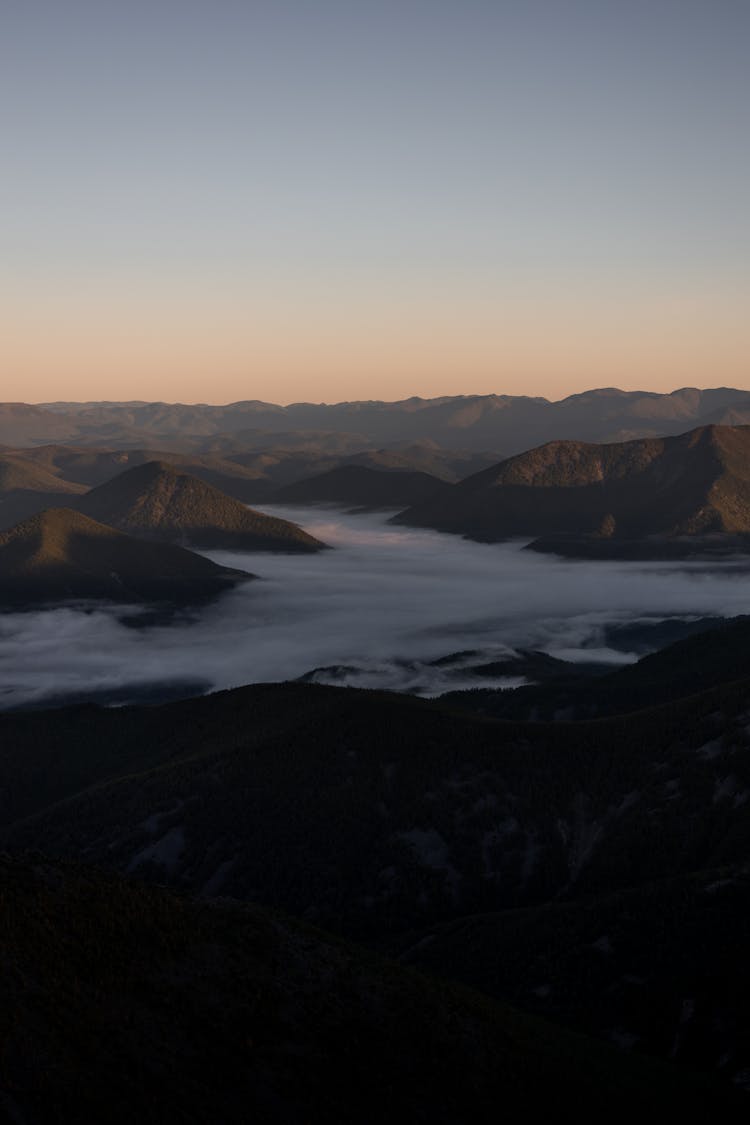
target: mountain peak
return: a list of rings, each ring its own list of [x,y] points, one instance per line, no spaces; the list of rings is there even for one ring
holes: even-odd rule
[[[162,601],[181,603],[205,600],[252,576],[243,572],[220,566],[201,556],[177,546],[155,543],[134,538],[93,520],[81,512],[66,508],[51,508],[38,513],[0,535],[0,582],[4,604],[32,604],[70,599],[101,598],[123,602],[143,602]]]
[[[254,511],[210,484],[160,461],[150,461],[132,468],[93,489],[81,499],[80,509],[98,520],[133,534],[208,549],[224,549],[254,551],[313,552],[326,546],[292,523]]]
[[[600,536],[606,526],[609,539],[635,541],[643,539],[750,534],[750,426],[733,427],[709,424],[677,436],[604,444],[562,440],[551,442],[507,459],[460,482],[441,501],[417,506],[397,516],[398,522],[456,532],[482,540],[494,541],[515,536]]]

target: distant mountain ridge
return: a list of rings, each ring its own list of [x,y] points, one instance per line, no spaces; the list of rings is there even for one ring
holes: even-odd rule
[[[298,403],[282,406],[250,399],[225,405],[148,403],[100,403],[0,404],[0,445],[31,446],[52,442],[157,448],[214,452],[240,445],[247,449],[261,446],[264,436],[314,433],[316,446],[324,448],[327,438],[341,451],[341,441],[348,442],[350,449],[428,438],[447,448],[460,448],[469,451],[495,450],[506,457],[556,438],[599,442],[676,433],[697,425],[750,423],[750,391],[723,387],[706,389],[682,388],[668,394],[602,388],[573,395],[556,402],[539,397],[496,394],[413,398],[395,402]]]

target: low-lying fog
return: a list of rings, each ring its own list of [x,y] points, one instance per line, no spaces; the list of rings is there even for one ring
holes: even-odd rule
[[[612,626],[674,617],[727,616],[748,612],[747,574],[733,565],[598,563],[565,561],[521,550],[523,544],[481,545],[447,535],[387,526],[387,514],[347,514],[340,511],[278,508],[275,513],[293,520],[336,549],[311,556],[213,553],[215,560],[254,572],[264,579],[243,586],[191,618],[136,629],[121,622],[122,609],[64,609],[0,615],[0,705],[11,706],[58,697],[112,693],[112,699],[134,697],[146,686],[193,683],[195,690],[296,678],[317,668],[340,667],[316,673],[315,680],[434,694],[457,688],[520,683],[520,679],[478,679],[467,666],[502,657],[518,647],[538,649],[566,659],[620,662],[635,659],[649,634]],[[431,661],[467,650],[480,653],[435,666]]]

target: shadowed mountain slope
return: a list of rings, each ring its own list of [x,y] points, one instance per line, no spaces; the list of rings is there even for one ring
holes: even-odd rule
[[[147,449],[116,450],[59,445],[48,445],[35,448],[15,451],[14,456],[25,463],[36,465],[61,480],[92,488],[109,481],[126,470],[153,461],[165,462],[175,471],[187,473],[209,483],[243,502],[254,498],[256,479],[255,474],[242,465],[218,456],[214,456]]]
[[[603,445],[588,445],[577,442],[556,441],[509,459],[460,482],[436,502],[414,507],[394,518],[395,522],[459,533],[481,541],[493,541],[512,536],[589,536],[610,540],[616,544],[649,539],[672,539],[723,534],[742,536],[750,533],[750,427],[707,426],[676,437]]]
[[[731,1061],[722,1072],[733,1079],[750,1067],[750,1042],[741,1027],[747,979],[741,921],[747,900],[742,879],[724,898],[712,898],[714,882],[736,877],[750,860],[750,737],[747,729],[750,683],[747,679],[627,717],[574,724],[499,723],[455,714],[433,703],[379,693],[295,685],[264,685],[154,708],[71,708],[60,712],[0,715],[0,812],[4,847],[41,849],[51,855],[100,863],[154,882],[208,896],[224,895],[279,906],[348,934],[400,952],[437,933],[435,957],[425,944],[425,965],[451,974],[450,940],[439,953],[443,926],[490,914],[508,918],[508,958],[519,957],[527,932],[530,952],[573,933],[552,964],[570,965],[567,999],[555,994],[544,1011],[589,1027],[594,992],[571,1007],[577,972],[614,984],[616,996],[602,991],[592,1030],[639,1036],[647,1048],[668,1055],[684,1021],[682,1001],[701,990],[699,1037],[685,1038],[687,1063],[715,1069],[719,1046]],[[688,946],[659,991],[649,984],[631,993],[636,1009],[621,1023],[628,974],[654,981],[665,958],[648,947],[679,940],[681,917]],[[513,922],[519,909],[530,912],[568,908],[566,929],[542,919],[525,930]],[[606,937],[619,954],[609,978],[596,971],[599,956],[609,956]],[[523,979],[526,993],[549,986],[550,977],[533,975],[533,961]],[[486,961],[488,985],[504,996],[503,970]],[[628,916],[646,919],[643,943],[630,942]],[[597,948],[575,953],[576,934]],[[711,1012],[729,1022],[711,1030]],[[465,971],[466,958],[456,957],[456,971]],[[624,903],[620,920],[611,896]]]
[[[85,490],[84,486],[58,478],[43,467],[11,453],[2,453],[0,457],[0,529],[8,528],[46,508],[61,503],[70,502],[70,498],[82,494]]]
[[[311,552],[323,549],[324,545],[290,522],[254,511],[205,482],[176,471],[169,465],[153,461],[129,470],[86,494],[77,505],[81,511],[95,519],[134,535],[191,545],[197,548],[256,551]]]
[[[497,461],[497,455],[443,449],[427,439],[417,443],[409,443],[385,449],[360,448],[358,452],[340,454],[297,450],[280,447],[227,454],[232,462],[244,470],[253,480],[246,485],[248,502],[275,499],[275,489],[309,479],[345,465],[355,465],[382,472],[425,473],[442,481],[454,482]],[[225,491],[236,495],[228,486]]]
[[[3,819],[14,844],[99,861],[198,891],[257,898],[353,934],[375,936],[460,915],[595,893],[750,859],[750,828],[744,807],[750,784],[746,713],[750,692],[744,681],[637,715],[577,724],[515,724],[473,719],[412,698],[305,685],[256,686],[162,707],[60,712],[55,722],[46,714],[0,716]]]
[[[251,577],[243,572],[223,567],[180,547],[132,538],[70,509],[56,508],[46,510],[0,535],[0,598],[4,605],[23,606],[72,599],[104,599],[126,602],[164,601],[174,603],[198,601],[214,596]]]
[[[274,1125],[321,1125],[342,1120],[377,1125],[396,1120],[455,1125],[498,1121],[498,1113],[540,1121],[568,1108],[582,1122],[628,1122],[652,1113],[679,1114],[680,1121],[739,1121],[747,1109],[738,1093],[656,1061],[630,1056],[502,1007],[466,989],[440,984],[292,920],[237,903],[203,904],[77,866],[37,858],[0,859],[4,909],[0,921],[4,969],[0,983],[0,1030],[3,1046],[0,1122],[96,1122],[100,1125],[205,1125],[237,1125],[253,1120]]]
[[[336,467],[328,471],[282,487],[275,492],[273,502],[295,504],[321,503],[348,504],[369,508],[401,507],[435,499],[445,493],[449,486],[430,474],[416,471],[380,470],[361,465],[348,464]]]
[[[5,452],[0,455],[0,494],[5,494],[18,491],[44,493],[56,491],[60,494],[76,495],[86,490],[84,486],[59,478],[46,470],[46,468],[29,462],[26,458]]]
[[[413,442],[406,441],[394,443],[386,448],[366,450],[348,457],[346,463],[359,464],[375,469],[391,471],[396,470],[424,472],[443,481],[454,482],[497,462],[499,455],[486,451],[473,452],[443,448],[436,442],[427,437]]]
[[[744,863],[676,878],[657,880],[617,892],[607,892],[574,902],[551,902],[534,908],[470,916],[413,934],[409,946],[397,949],[406,963],[480,987],[483,991],[555,1022],[571,1025],[630,1050],[634,1048],[674,1059],[687,1067],[706,1065],[715,1073],[747,1090],[750,1086],[750,1034],[746,1017],[750,998],[750,978],[745,965],[750,936],[750,868]]]
[[[510,690],[477,689],[447,693],[441,697],[441,704],[489,717],[518,721],[572,721],[633,712],[695,694],[713,686],[742,679],[750,674],[750,617],[739,617],[684,638],[644,656],[635,663],[593,677],[579,671],[575,665],[565,665],[545,683],[533,683]],[[536,671],[532,666],[527,675],[536,679]]]

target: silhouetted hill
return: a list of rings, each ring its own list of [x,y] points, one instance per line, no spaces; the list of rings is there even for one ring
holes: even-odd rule
[[[741,537],[750,534],[750,428],[708,426],[676,437],[603,445],[588,445],[576,442],[554,442],[504,461],[453,486],[445,496],[410,509],[394,518],[395,522],[459,533],[486,542],[517,536],[543,536],[547,550],[559,540],[570,552],[573,542],[606,541],[608,556],[638,552],[642,554],[691,550],[702,538],[709,547],[721,536]]]
[[[453,1125],[496,1122],[499,1112],[526,1120],[543,1120],[569,1110],[581,1122],[626,1122],[656,1113],[686,1121],[735,1121],[747,1110],[737,1092],[648,1059],[631,1056],[499,1006],[466,989],[438,983],[290,919],[236,903],[198,903],[76,865],[53,863],[38,857],[0,858],[3,899],[0,933],[3,955],[0,996],[3,1060],[0,1119],[5,1122],[177,1125],[238,1125],[250,1121],[288,1125],[355,1121],[380,1125],[398,1120]]]
[[[48,713],[1,716],[3,817],[16,843],[74,857],[84,845],[88,857],[191,889],[258,898],[352,933],[381,934],[448,917],[633,886],[647,878],[669,877],[750,858],[750,829],[742,796],[750,791],[745,712],[750,692],[746,681],[648,712],[588,724],[501,724],[461,716],[414,698],[304,685],[256,686],[156,708]]]
[[[707,629],[696,622],[696,633],[644,656],[635,663],[593,677],[572,663],[559,668],[557,676],[511,690],[476,689],[445,694],[440,700],[444,705],[499,719],[530,721],[572,721],[633,712],[689,696],[711,687],[742,679],[750,674],[750,617],[739,617]],[[532,666],[525,675],[540,681],[539,669]]]
[[[470,916],[413,934],[410,947],[400,950],[403,962],[473,985],[537,1015],[584,1030],[630,1050],[636,1048],[670,1058],[688,1067],[709,1063],[712,1071],[747,1090],[750,1085],[750,1037],[746,1016],[750,999],[750,976],[745,965],[750,936],[750,879],[747,862],[738,865],[652,882],[616,893],[606,892],[571,903],[551,902],[535,908]]]
[[[79,495],[85,491],[82,486],[59,479],[45,469],[11,453],[1,453],[0,458],[0,529],[8,528],[48,507],[70,501],[70,497]]]
[[[435,499],[444,493],[448,486],[437,478],[422,472],[390,470],[384,471],[361,465],[349,464],[334,468],[324,473],[279,488],[273,495],[274,502],[293,504],[328,503],[354,505],[365,508],[396,508]]]
[[[243,572],[219,566],[183,548],[132,538],[70,509],[55,508],[46,510],[0,534],[0,599],[5,606],[23,606],[74,599],[106,599],[121,602],[143,602],[160,601],[179,603],[198,601],[214,596],[251,577]]]
[[[734,1027],[746,990],[744,927],[744,883],[734,878],[750,860],[750,737],[747,730],[750,678],[624,717],[577,723],[501,723],[459,714],[436,703],[379,693],[298,685],[262,685],[155,708],[72,708],[56,712],[0,715],[0,811],[4,847],[42,849],[49,854],[103,864],[148,880],[212,897],[222,895],[278,906],[352,936],[414,954],[415,943],[436,932],[439,940],[431,967],[450,975],[452,956],[439,954],[442,927],[480,915],[501,915],[508,920],[508,974],[528,935],[529,955],[560,938],[556,964],[572,966],[545,1010],[574,1024],[641,1037],[645,1048],[668,1054],[685,1021],[681,1000],[703,991],[684,1057],[693,1066],[715,1069],[717,1044],[729,1055],[723,1073],[737,1082],[750,1064],[750,1045],[741,1025]],[[624,977],[631,973],[656,981],[681,930],[687,943],[660,992],[649,983],[631,993],[635,1010],[622,1026]],[[575,951],[578,933],[590,944],[609,936],[618,958],[591,1024],[598,960],[608,948]],[[513,995],[554,984],[554,974],[535,979],[531,960]],[[711,899],[718,871],[730,872],[733,890]],[[487,984],[501,996],[505,970],[488,965]],[[590,978],[577,1010],[571,998],[588,963]],[[558,929],[554,909],[565,907],[581,918]],[[650,919],[640,943],[628,937],[640,918]],[[708,1028],[712,1012],[727,1017],[724,1029]],[[532,920],[526,930],[514,923],[519,908]],[[722,928],[709,941],[702,938],[714,924]],[[455,970],[465,971],[469,947]],[[718,975],[714,956],[724,958]]]
[[[323,549],[324,545],[290,522],[254,511],[205,482],[177,471],[162,462],[149,462],[127,471],[87,493],[79,502],[78,508],[93,518],[134,535],[191,545],[197,548],[255,551],[311,552]]]

